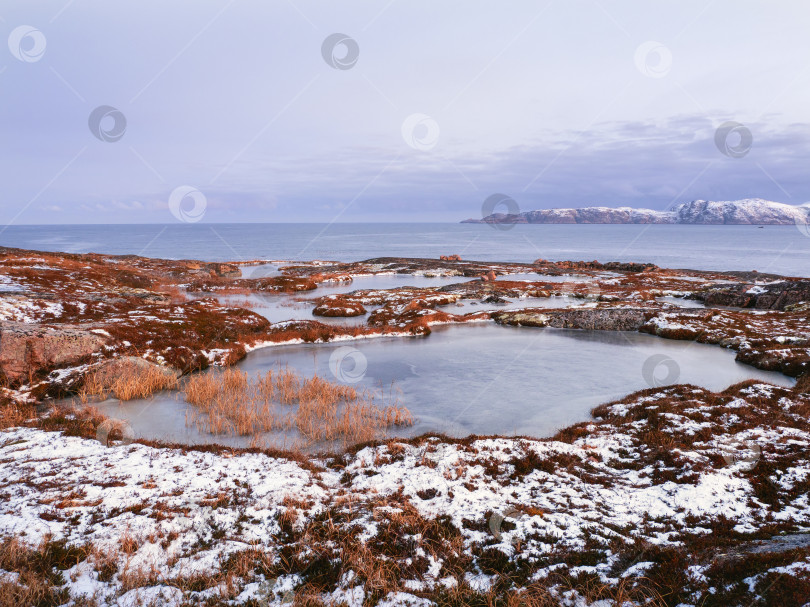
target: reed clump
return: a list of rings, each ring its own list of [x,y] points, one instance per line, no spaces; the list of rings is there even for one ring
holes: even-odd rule
[[[272,373],[262,381],[250,382],[248,374],[233,368],[220,372],[213,372],[195,375],[185,384],[184,391],[185,400],[197,408],[186,410],[186,426],[195,425],[199,430],[214,434],[224,434],[246,436],[270,431],[288,429],[289,423],[272,398]]]
[[[106,398],[111,395],[120,400],[125,401],[147,397],[156,392],[167,389],[173,389],[177,387],[177,378],[158,365],[148,364],[121,364],[114,369],[104,369],[89,373],[78,393],[79,399],[84,404],[95,398]]]
[[[186,401],[195,407],[187,409],[186,424],[209,433],[256,437],[263,432],[296,430],[307,442],[339,441],[347,445],[381,438],[389,427],[413,425],[413,418],[407,408],[400,406],[392,393],[387,395],[331,382],[317,375],[310,378],[301,377],[295,370],[284,367],[250,378],[247,373],[236,369],[205,373],[191,377],[185,385],[184,394]]]
[[[0,430],[22,425],[26,421],[37,416],[32,405],[17,402],[5,395],[0,394]]]

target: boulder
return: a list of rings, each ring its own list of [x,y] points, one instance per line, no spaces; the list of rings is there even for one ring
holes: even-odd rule
[[[32,377],[54,368],[80,364],[87,361],[89,357],[100,350],[107,342],[107,338],[89,331],[72,328],[54,328],[36,324],[5,322],[0,325],[0,373],[13,385],[18,384],[30,376]]]
[[[242,274],[240,267],[236,265],[227,263],[214,262],[207,264],[207,269],[217,276],[232,278],[239,278]]]
[[[714,287],[695,293],[694,297],[709,306],[725,306],[745,308],[797,311],[805,311],[807,302],[810,302],[810,280],[796,280],[787,279],[768,284],[746,284],[723,287]]]
[[[313,309],[312,314],[316,316],[331,317],[353,317],[365,315],[367,311],[364,306],[358,303],[349,302],[344,300],[326,300]]]

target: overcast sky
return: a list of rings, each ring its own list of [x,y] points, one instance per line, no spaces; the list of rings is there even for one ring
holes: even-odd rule
[[[89,1],[6,1],[0,4],[0,31],[9,43],[0,50],[0,223],[167,223],[177,221],[452,221],[481,215],[481,203],[494,192],[514,197],[521,210],[567,206],[626,205],[660,209],[695,198],[722,200],[759,197],[795,204],[810,200],[810,127],[807,122],[810,99],[810,4],[803,0],[774,3],[733,0],[652,2],[593,0],[519,1],[385,0],[358,2],[289,0]]]

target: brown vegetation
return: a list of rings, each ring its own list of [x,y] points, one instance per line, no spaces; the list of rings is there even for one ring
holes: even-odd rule
[[[187,424],[209,433],[248,436],[278,430],[286,431],[295,429],[309,442],[333,441],[340,440],[345,445],[379,439],[388,427],[412,425],[412,415],[392,398],[386,405],[384,395],[330,382],[319,376],[304,378],[288,368],[281,368],[252,379],[244,372],[234,369],[197,375],[190,378],[184,387],[185,400],[196,408],[187,410]],[[285,407],[297,405],[294,410]]]
[[[120,365],[115,374],[102,371],[93,371],[86,376],[84,384],[79,390],[78,395],[82,403],[86,403],[93,398],[105,399],[111,395],[123,401],[145,398],[156,392],[177,387],[177,379],[175,375],[156,365],[148,363],[144,365]]]
[[[22,423],[35,416],[34,408],[29,404],[25,404],[15,401],[5,395],[0,395],[0,430],[22,425]]]

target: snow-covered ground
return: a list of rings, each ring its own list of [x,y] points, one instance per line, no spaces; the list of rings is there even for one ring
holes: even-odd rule
[[[0,433],[0,537],[15,537],[31,547],[64,539],[73,546],[92,546],[92,553],[62,573],[71,597],[93,596],[101,604],[178,604],[216,600],[227,603],[283,604],[315,584],[322,600],[336,604],[433,605],[440,593],[461,587],[482,592],[502,586],[497,566],[513,572],[518,587],[543,583],[565,603],[559,576],[591,576],[610,586],[655,575],[663,552],[730,538],[742,540],[810,528],[810,505],[806,489],[810,475],[808,459],[810,428],[805,418],[810,397],[760,383],[719,396],[688,385],[643,392],[596,411],[602,418],[552,440],[485,438],[454,442],[434,438],[408,443],[394,441],[335,458],[298,459],[263,453],[160,448],[137,444],[107,447],[98,441],[30,428],[16,428]],[[695,554],[682,574],[689,584],[680,590],[687,605],[717,593],[713,557]],[[808,550],[790,564],[764,565],[744,582],[754,597],[763,592],[757,582],[777,573],[784,578],[808,580]],[[264,563],[228,577],[229,566],[245,554]],[[777,500],[762,493],[762,482],[769,482]],[[372,565],[388,568],[386,585]],[[571,605],[582,590],[575,584]]]

